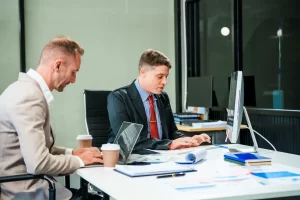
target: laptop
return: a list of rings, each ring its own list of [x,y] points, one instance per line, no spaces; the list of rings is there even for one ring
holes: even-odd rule
[[[116,137],[114,141],[114,144],[119,144],[120,146],[120,153],[119,164],[127,164],[129,156],[130,156],[138,139],[143,128],[143,125],[135,123],[128,122],[124,121],[121,126]]]
[[[143,125],[124,121],[121,126],[114,141],[114,144],[119,144],[120,146],[120,153],[119,164],[127,164],[128,159],[131,154],[143,128]],[[96,164],[92,164],[84,166],[83,168],[99,167],[103,167],[103,163],[99,164],[98,163]]]

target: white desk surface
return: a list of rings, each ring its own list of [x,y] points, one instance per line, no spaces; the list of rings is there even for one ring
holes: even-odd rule
[[[223,156],[225,149],[219,148],[209,149],[206,161],[196,164],[197,172],[187,173],[185,177],[181,177],[162,179],[157,179],[156,176],[149,176],[145,177],[131,178],[114,171],[110,168],[99,167],[91,168],[85,168],[77,170],[77,174],[109,195],[117,200],[170,200],[168,199],[177,200],[216,199],[228,199],[232,200],[237,199],[258,199],[287,196],[300,195],[300,184],[282,185],[267,185],[257,188],[251,188],[244,186],[235,190],[224,190],[216,189],[209,193],[193,195],[188,195],[184,192],[175,190],[167,185],[165,181],[182,181],[199,176],[205,176],[205,172],[214,168],[217,168],[218,164],[217,163],[223,162]],[[258,154],[273,158],[272,159],[272,163],[278,163],[295,167],[300,168],[300,156],[286,153],[272,151],[264,149],[260,149]],[[232,144],[231,147],[241,148],[246,146],[236,144]],[[198,147],[202,149],[206,147]]]

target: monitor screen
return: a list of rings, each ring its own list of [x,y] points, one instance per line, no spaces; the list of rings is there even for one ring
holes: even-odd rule
[[[187,106],[201,107],[210,108],[213,106],[213,76],[204,76],[200,77],[189,77],[187,80]]]
[[[243,113],[244,95],[244,91],[243,76],[241,71],[236,71],[238,72],[234,72],[231,74],[230,87],[229,98],[227,112],[228,115],[227,120],[227,128],[226,132],[227,136],[231,143],[236,143],[238,138],[242,119]]]

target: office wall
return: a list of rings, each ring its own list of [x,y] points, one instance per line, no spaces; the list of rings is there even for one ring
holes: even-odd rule
[[[25,4],[26,47],[27,69],[31,68],[35,68],[38,64],[40,53],[43,47],[53,36],[61,34],[69,36],[78,41],[85,49],[85,54],[82,59],[82,65],[75,84],[67,87],[63,93],[54,92],[55,101],[50,105],[52,125],[56,135],[56,144],[76,148],[76,135],[86,133],[84,121],[83,92],[85,88],[89,89],[112,90],[131,83],[138,75],[138,61],[140,56],[143,51],[149,48],[153,48],[164,52],[171,60],[174,64],[174,14],[173,1],[168,1],[154,0],[150,1],[144,0],[126,0],[120,1],[103,0],[99,1],[93,0],[84,1],[76,0],[66,0],[62,1],[54,0],[50,1],[42,0],[27,0]],[[172,106],[175,110],[175,67],[171,69],[166,90],[170,97]]]
[[[18,78],[18,73],[20,69],[19,36],[19,19],[18,0],[9,1],[5,0],[0,0],[0,59],[0,95],[4,91],[7,86]]]

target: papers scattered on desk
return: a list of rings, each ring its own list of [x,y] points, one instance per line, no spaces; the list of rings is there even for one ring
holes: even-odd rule
[[[175,161],[177,162],[175,163],[182,164],[193,164],[199,162],[201,160],[206,158],[207,156],[207,150],[203,149],[198,149],[192,152],[187,154],[184,158],[184,160]]]
[[[167,162],[171,160],[169,156],[158,154],[145,155],[141,155],[131,154],[129,158],[128,163],[135,162],[133,161],[138,162],[143,162],[156,163],[160,163]]]
[[[115,170],[116,171],[128,176],[132,177],[145,176],[153,175],[168,174],[176,173],[181,172],[189,172],[196,171],[193,167],[175,164],[177,163],[168,162],[167,163],[155,164],[138,166],[130,165],[116,165]]]
[[[217,128],[227,126],[227,122],[225,121],[218,121],[216,122],[206,122],[192,123],[192,127],[197,128]]]

